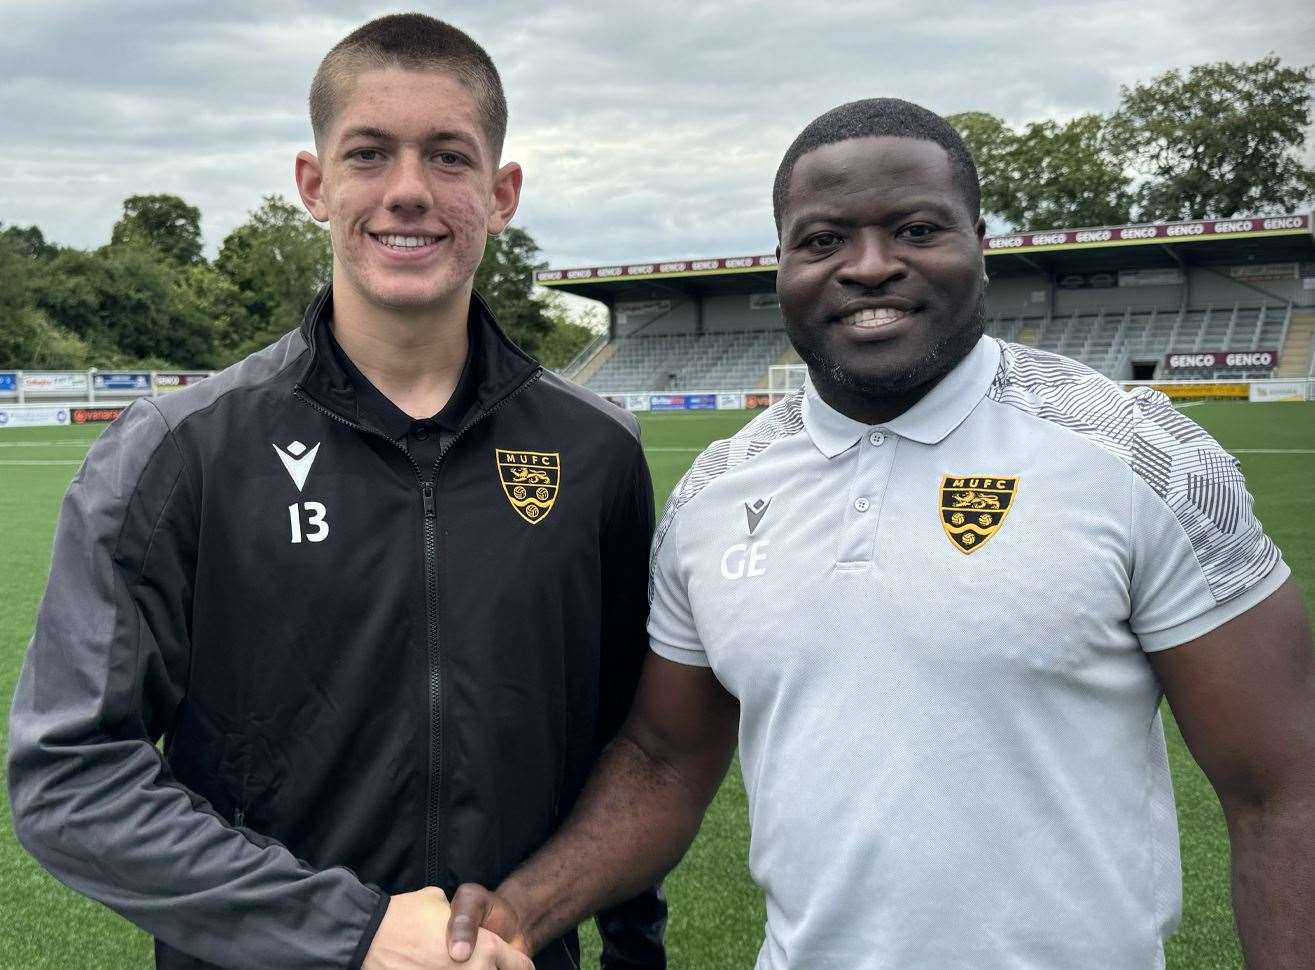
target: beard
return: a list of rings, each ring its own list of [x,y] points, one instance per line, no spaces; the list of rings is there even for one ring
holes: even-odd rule
[[[843,363],[812,346],[795,347],[812,374],[824,375],[828,382],[851,391],[864,398],[878,400],[903,398],[918,389],[938,381],[970,353],[984,332],[985,296],[984,289],[978,296],[973,307],[959,325],[940,336],[923,357],[904,370],[882,375],[859,374],[846,369]]]

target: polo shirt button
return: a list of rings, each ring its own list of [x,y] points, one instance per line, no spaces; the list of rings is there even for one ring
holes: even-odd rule
[[[886,436],[883,432],[875,430],[869,434],[868,439],[871,445],[879,447],[885,443]]]
[[[854,503],[854,508],[861,513],[868,511],[870,507],[870,502],[868,498],[864,497],[858,497]]]

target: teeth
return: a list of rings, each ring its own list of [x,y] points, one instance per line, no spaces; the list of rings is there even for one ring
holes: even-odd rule
[[[376,238],[385,245],[400,248],[416,248],[433,244],[438,237],[420,236],[405,236],[395,235],[377,235]]]
[[[897,310],[892,308],[876,308],[857,311],[843,318],[842,323],[849,325],[863,327],[878,327],[892,324],[907,315],[906,311]]]

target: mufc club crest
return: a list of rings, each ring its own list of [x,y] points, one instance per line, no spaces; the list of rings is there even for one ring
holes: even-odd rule
[[[553,508],[559,491],[561,474],[560,454],[523,451],[513,451],[495,448],[495,452],[500,482],[505,495],[518,515],[530,524],[537,524],[543,521]]]
[[[980,548],[999,531],[1011,508],[1018,489],[1019,477],[945,475],[942,479],[940,493],[940,510],[943,528],[951,541],[962,553],[970,554]]]

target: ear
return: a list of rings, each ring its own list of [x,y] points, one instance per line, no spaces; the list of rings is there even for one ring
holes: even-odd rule
[[[523,177],[522,169],[516,162],[509,162],[501,167],[494,177],[492,192],[492,208],[487,219],[486,230],[491,236],[501,232],[511,220],[518,206]]]
[[[781,248],[778,241],[777,247],[776,245],[775,250],[775,259],[779,265]]]
[[[301,150],[296,157],[295,166],[295,180],[303,204],[313,218],[318,222],[328,222],[328,208],[323,197],[323,175],[320,161],[315,154]]]
[[[986,233],[986,225],[984,220],[980,215],[974,227],[979,243],[983,241]]]

